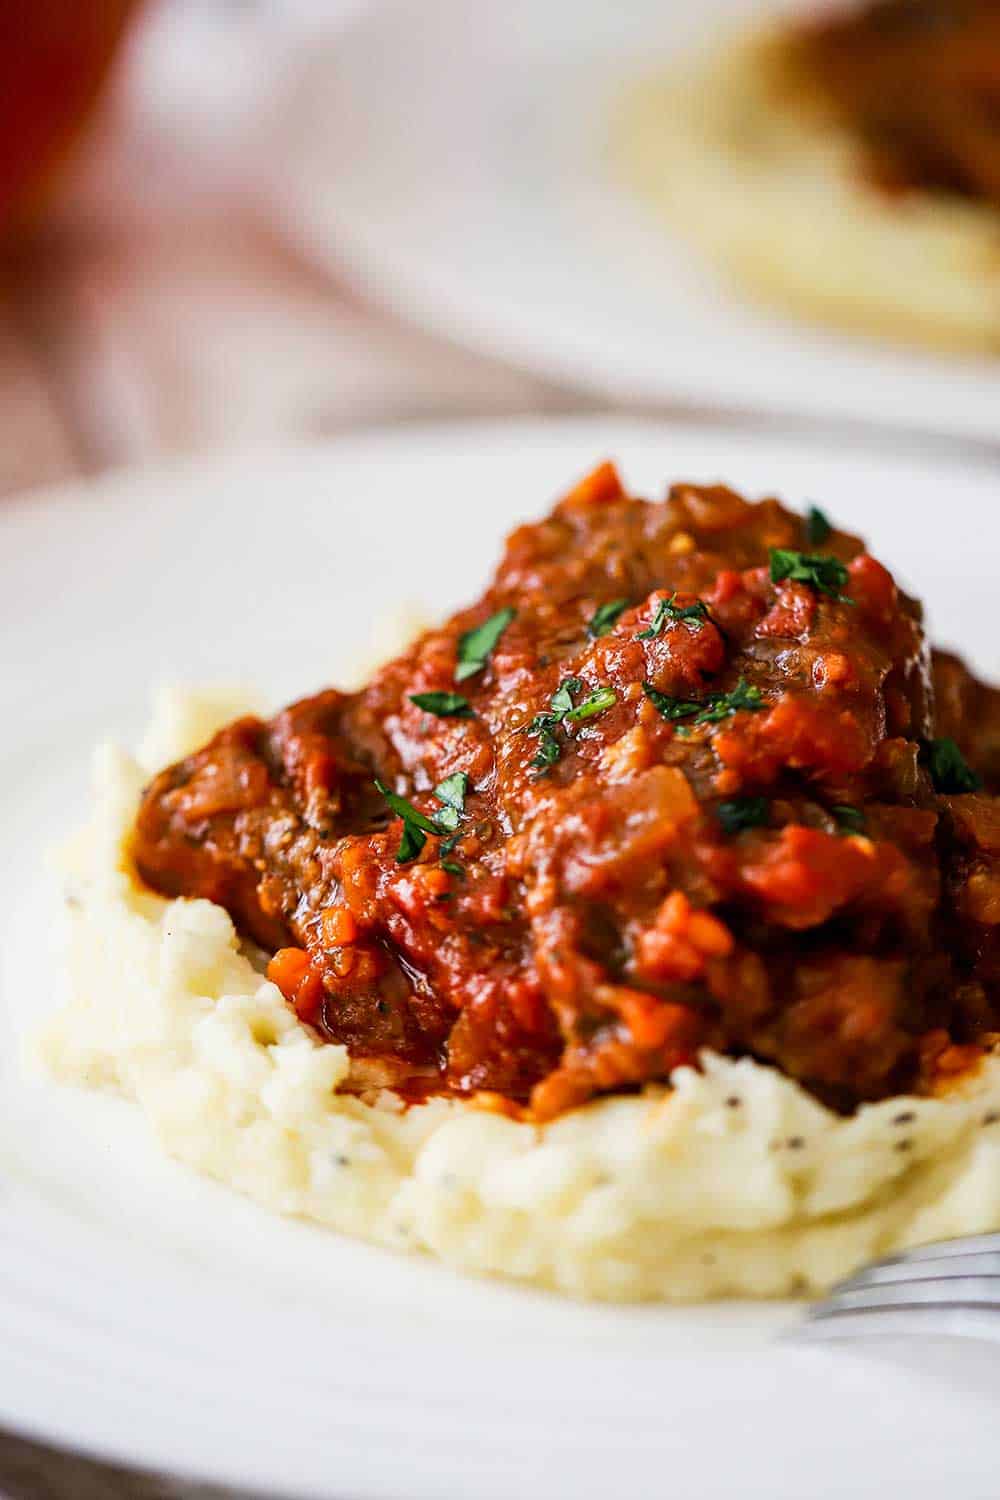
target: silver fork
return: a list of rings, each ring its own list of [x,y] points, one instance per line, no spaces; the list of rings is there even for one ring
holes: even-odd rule
[[[819,1340],[907,1334],[948,1335],[1000,1341],[1000,1233],[990,1233],[939,1242],[878,1260],[835,1286],[827,1298],[809,1308],[804,1321],[788,1332],[792,1340]]]

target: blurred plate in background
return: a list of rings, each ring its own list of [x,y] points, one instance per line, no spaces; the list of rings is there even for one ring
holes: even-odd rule
[[[466,0],[397,0],[370,8],[343,35],[313,51],[283,98],[277,139],[271,142],[283,209],[316,256],[351,270],[367,291],[412,320],[433,326],[478,349],[625,401],[679,403],[868,423],[985,440],[1000,440],[1000,359],[924,354],[810,328],[758,311],[741,301],[616,180],[609,161],[610,119],[624,87],[723,24],[765,10],[764,0],[704,0],[696,7],[669,0],[633,0],[621,7],[600,0],[516,0],[502,7]]]

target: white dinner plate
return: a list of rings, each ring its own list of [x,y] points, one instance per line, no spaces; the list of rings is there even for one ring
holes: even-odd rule
[[[821,446],[724,430],[595,420],[417,429],[282,453],[259,452],[97,481],[0,503],[0,674],[5,702],[0,751],[0,1088],[0,1423],[125,1461],[327,1500],[504,1500],[512,1496],[737,1498],[988,1499],[1000,1467],[994,1351],[975,1345],[802,1349],[775,1340],[796,1308],[739,1304],[689,1309],[587,1305],[477,1280],[276,1217],[162,1157],[132,1105],[59,1087],[20,1067],[19,1047],[60,995],[59,889],[43,858],[83,816],[90,748],[101,734],[134,735],[156,680],[258,680],[279,701],[326,684],[371,643],[378,615],[412,603],[433,617],[476,595],[511,524],[543,513],[557,493],[603,454],[615,455],[638,491],[659,494],[668,478],[715,479],[824,506],[838,523],[863,529],[908,584],[930,597],[936,634],[967,648],[984,670],[998,669],[996,476],[984,467],[889,458],[872,447]]]
[[[512,0],[500,6],[482,0],[392,0],[372,7],[295,72],[265,148],[288,219],[322,260],[351,269],[367,291],[413,320],[434,326],[471,346],[624,401],[687,403],[888,425],[1000,441],[1000,359],[924,354],[811,327],[750,307],[618,182],[609,160],[610,121],[623,87],[747,10],[758,16],[783,0],[631,0]]]

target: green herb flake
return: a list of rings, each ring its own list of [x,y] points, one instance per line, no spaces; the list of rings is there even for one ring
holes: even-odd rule
[[[668,599],[658,601],[654,616],[648,627],[637,634],[636,639],[642,640],[655,638],[661,634],[668,621],[683,622],[692,630],[699,631],[709,619],[708,611],[703,601],[697,600],[693,605],[677,606],[676,602],[676,592]]]
[[[584,687],[582,679],[571,677],[563,680],[551,698],[549,710],[536,714],[522,732],[538,737],[538,749],[531,762],[532,768],[544,773],[561,758],[562,748],[555,732],[559,726],[583,721],[603,712],[617,701],[617,695],[612,688],[596,688],[578,705],[573,705],[573,695]]]
[[[572,723],[580,722],[598,715],[610,708],[617,700],[617,695],[614,689],[607,687],[596,690],[589,694],[582,702],[565,713],[563,722]]]
[[[426,834],[408,820],[404,820],[402,833],[396,856],[397,863],[402,864],[410,862],[421,853],[426,843]]]
[[[849,603],[853,602],[840,592],[849,578],[847,567],[838,559],[831,556],[807,554],[793,549],[771,548],[770,553],[770,575],[772,582],[777,583],[787,580],[801,582],[840,602]]]
[[[447,691],[430,691],[409,695],[410,701],[425,711],[439,717],[467,718],[472,716],[472,709],[467,699],[458,693]]]
[[[738,798],[720,803],[716,810],[718,820],[727,834],[734,835],[742,831],[766,825],[769,817],[769,804],[766,798],[758,796]]]
[[[821,545],[827,541],[833,530],[831,523],[823,511],[816,506],[812,506],[807,513],[805,527],[807,541],[812,545]]]
[[[643,682],[642,686],[644,694],[663,717],[671,722],[699,714],[704,705],[695,701],[681,699],[664,694],[647,682]]]
[[[695,724],[720,722],[727,717],[741,711],[757,712],[762,710],[765,706],[759,687],[747,683],[741,676],[736,686],[730,693],[714,695],[694,720]]]
[[[477,627],[459,636],[457,651],[457,663],[454,676],[456,682],[460,682],[484,669],[492,653],[504,632],[516,616],[516,609],[508,606],[498,611]]]
[[[435,788],[433,795],[444,804],[440,812],[432,818],[422,813],[406,799],[394,793],[376,778],[374,784],[390,808],[403,822],[403,830],[396,859],[401,864],[409,862],[418,856],[426,845],[426,834],[454,833],[464,809],[464,802],[468,787],[468,775],[463,772],[448,777]]]
[[[661,715],[669,721],[691,719],[693,724],[716,723],[740,711],[758,712],[766,706],[759,689],[740,678],[735,688],[729,693],[717,694],[701,701],[679,699],[663,694],[646,682],[642,684],[644,693]]]
[[[618,598],[601,605],[594,613],[587,625],[587,634],[592,639],[598,638],[608,633],[628,606],[629,602],[626,598]]]
[[[464,867],[456,862],[445,859],[440,861],[440,867],[447,872],[459,878],[464,878],[466,873]]]
[[[434,815],[434,820],[439,829],[452,833],[457,829],[460,819],[463,814],[469,779],[467,773],[457,772],[446,778],[433,789],[433,794],[443,805],[441,811]]]
[[[549,723],[569,713],[573,707],[573,694],[579,692],[584,685],[582,679],[572,677],[563,680],[557,690],[550,699],[550,713],[539,715],[535,718]]]
[[[832,807],[831,812],[839,830],[845,833],[856,834],[864,833],[866,826],[865,814],[858,808],[851,805],[841,804]]]
[[[530,763],[533,768],[543,772],[547,770],[560,759],[562,753],[560,744],[549,727],[544,726],[537,731],[539,742],[537,751]]]
[[[955,741],[951,738],[943,737],[930,740],[925,743],[925,754],[931,777],[936,791],[946,795],[964,794],[980,790],[983,785],[982,778],[968,765]]]
[[[374,784],[392,811],[406,822],[411,824],[421,831],[432,833],[437,831],[435,825],[429,817],[419,811],[405,798],[393,792],[383,783],[376,778]]]
[[[469,778],[466,772],[455,772],[433,788],[433,795],[441,802],[459,812],[463,812],[465,801],[468,791]]]

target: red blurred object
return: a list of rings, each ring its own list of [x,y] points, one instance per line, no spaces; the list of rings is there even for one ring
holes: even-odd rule
[[[4,127],[0,135],[0,234],[30,218],[38,206],[56,169],[90,114],[129,19],[139,9],[141,0],[6,0],[0,7],[0,97],[3,101]]]

